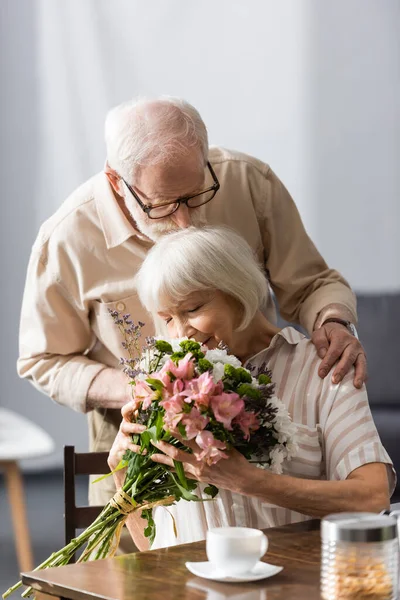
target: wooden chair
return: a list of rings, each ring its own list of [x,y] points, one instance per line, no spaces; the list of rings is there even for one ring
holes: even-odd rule
[[[64,511],[65,533],[65,543],[67,544],[75,537],[77,529],[86,528],[97,518],[104,506],[76,506],[75,481],[75,475],[100,475],[108,473],[110,470],[107,463],[108,452],[76,453],[74,446],[64,446]],[[75,556],[70,562],[75,562]]]

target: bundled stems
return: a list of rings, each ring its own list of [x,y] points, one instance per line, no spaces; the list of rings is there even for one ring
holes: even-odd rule
[[[126,519],[126,516],[108,503],[93,523],[83,532],[62,549],[54,553],[47,559],[33,570],[36,571],[68,564],[75,553],[87,543],[86,548],[78,560],[78,562],[85,562],[90,559],[93,552],[97,549],[95,559],[102,558],[109,556],[115,532],[122,521]],[[7,590],[3,595],[4,600],[23,585],[21,580]],[[134,480],[131,479],[125,482],[123,488],[124,492],[132,487]],[[29,597],[35,591],[30,587],[22,593],[23,598]],[[138,504],[135,510],[140,510],[140,505]]]

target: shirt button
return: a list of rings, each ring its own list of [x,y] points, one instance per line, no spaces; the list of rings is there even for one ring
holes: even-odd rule
[[[116,305],[116,309],[119,311],[121,311],[125,310],[126,307],[124,303],[122,302],[118,302]]]

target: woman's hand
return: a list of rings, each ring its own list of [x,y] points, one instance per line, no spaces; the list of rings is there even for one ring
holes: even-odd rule
[[[120,462],[127,449],[129,449],[138,453],[141,447],[132,443],[132,435],[141,433],[147,428],[144,426],[131,421],[137,417],[138,404],[134,401],[131,401],[124,405],[121,411],[122,419],[117,435],[111,448],[108,458],[108,463],[110,470],[114,470]],[[122,486],[125,476],[125,469],[122,469],[114,473],[114,478],[117,488]]]
[[[182,462],[186,474],[190,479],[194,479],[200,482],[212,484],[219,488],[229,490],[233,492],[240,492],[241,487],[241,483],[245,478],[248,482],[252,475],[253,470],[258,471],[256,467],[247,461],[245,457],[235,449],[227,451],[228,459],[223,458],[213,465],[209,465],[202,461],[198,461],[197,456],[203,451],[195,442],[181,439],[182,443],[192,449],[193,454],[190,454],[164,441],[153,442],[153,445],[163,453],[151,455],[152,460],[161,464],[167,465],[173,468],[174,465],[173,460]]]

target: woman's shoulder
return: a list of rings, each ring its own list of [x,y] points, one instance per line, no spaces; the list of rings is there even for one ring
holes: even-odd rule
[[[289,352],[303,353],[307,352],[316,356],[317,354],[315,348],[310,339],[293,327],[289,326],[281,329],[272,339],[270,345],[253,356],[248,360],[251,364],[256,365],[260,364],[280,354],[285,356],[289,350]]]

